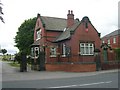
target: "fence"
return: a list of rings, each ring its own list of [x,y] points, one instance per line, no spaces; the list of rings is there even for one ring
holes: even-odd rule
[[[118,69],[120,68],[120,62],[118,61],[109,61],[105,63],[102,63],[101,68],[103,70]]]

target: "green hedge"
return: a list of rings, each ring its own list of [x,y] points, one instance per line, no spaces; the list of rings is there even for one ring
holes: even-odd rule
[[[120,62],[120,48],[118,48],[114,49],[114,50],[116,54],[116,60],[119,60]]]

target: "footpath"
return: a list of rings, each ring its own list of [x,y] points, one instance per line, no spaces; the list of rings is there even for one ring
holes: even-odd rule
[[[65,78],[80,77],[90,76],[106,73],[112,73],[117,72],[118,74],[118,69],[110,70],[104,70],[93,72],[67,72],[57,71],[53,72],[47,71],[34,71],[30,69],[30,68],[29,66],[27,72],[20,72],[20,68],[16,67],[13,67],[8,64],[8,62],[2,62],[2,81],[14,81],[18,80],[16,81],[25,80],[36,80],[51,79]]]

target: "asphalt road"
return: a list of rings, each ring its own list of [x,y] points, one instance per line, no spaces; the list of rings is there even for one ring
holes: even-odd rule
[[[13,81],[5,81],[2,83],[2,87],[5,88],[118,88],[118,73],[109,73],[105,74],[107,73],[103,74],[95,75],[91,76],[79,77],[67,78],[53,79],[37,80],[29,80]]]
[[[30,72],[30,73],[21,73],[20,72],[19,73],[18,72],[17,73],[13,71],[12,72],[10,72],[10,67],[9,66],[7,66],[7,64],[5,64],[5,67],[3,67],[3,76],[2,77],[3,77],[3,81],[2,81],[2,88],[37,88],[40,89],[40,88],[47,88],[47,89],[52,89],[52,88],[118,88],[119,85],[118,85],[118,72],[109,72],[109,73],[98,73],[96,74],[94,73],[94,74],[92,73],[90,74],[90,73],[86,73],[84,74],[84,73],[64,73],[64,72],[38,72],[36,73],[36,72]],[[17,80],[17,79],[12,80],[8,78],[12,78],[13,75],[15,78],[17,78],[17,75],[19,79],[21,77],[21,80]],[[61,77],[61,78],[58,78],[57,76],[59,76],[59,75],[64,75],[64,77],[63,78]],[[40,77],[42,77],[46,75],[48,78],[45,79],[43,78],[42,79]],[[28,77],[32,74],[33,75],[33,78],[29,79]],[[9,70],[7,69],[9,72],[5,71],[6,70],[6,68],[9,68]],[[24,78],[21,76],[28,75],[25,77]],[[4,80],[5,78],[7,78],[8,80]],[[42,75],[40,77],[38,75]],[[39,77],[39,78],[35,78],[35,77]],[[66,77],[65,75],[67,75]],[[45,73],[43,74],[43,73]],[[72,75],[70,76],[70,75]],[[75,75],[77,75],[75,76]],[[56,77],[54,78],[54,77]],[[4,65],[3,65],[4,66]],[[13,70],[13,69],[12,70]],[[53,74],[54,73],[54,74]],[[46,74],[47,74],[47,75]],[[83,74],[83,75],[82,74]],[[88,74],[88,75],[87,75]],[[82,75],[82,76],[81,75]],[[7,76],[7,77],[6,77]],[[16,77],[15,76],[16,76]],[[52,78],[51,77],[52,77]],[[27,79],[28,78],[28,79]]]

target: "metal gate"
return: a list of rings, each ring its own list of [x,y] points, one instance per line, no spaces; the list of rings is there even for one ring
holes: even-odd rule
[[[40,71],[44,71],[45,69],[45,52],[40,52],[39,54],[38,63],[39,69]]]

